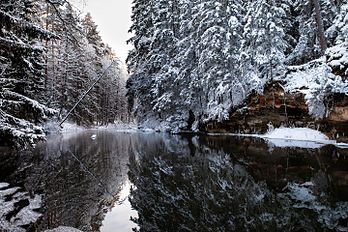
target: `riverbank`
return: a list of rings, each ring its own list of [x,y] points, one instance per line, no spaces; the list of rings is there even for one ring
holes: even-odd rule
[[[348,96],[345,94],[332,94],[322,101],[329,108],[325,113],[325,117],[320,119],[315,118],[310,112],[310,106],[306,103],[305,94],[300,92],[286,92],[279,81],[266,86],[263,94],[254,93],[239,107],[231,110],[229,118],[222,121],[211,121],[200,123],[199,130],[208,133],[223,133],[246,134],[266,134],[270,126],[274,128],[286,127],[303,128],[308,128],[322,132],[330,139],[343,143],[348,143]]]

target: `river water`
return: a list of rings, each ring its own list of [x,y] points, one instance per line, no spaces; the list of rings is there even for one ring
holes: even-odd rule
[[[104,130],[92,130],[63,136],[53,136],[45,143],[38,145],[34,151],[15,153],[0,147],[0,231],[42,231],[60,226],[74,227],[83,231],[121,232],[142,231],[302,231],[348,231],[348,151],[330,145],[320,148],[278,148],[259,139],[227,136],[177,135],[154,133],[115,132]]]

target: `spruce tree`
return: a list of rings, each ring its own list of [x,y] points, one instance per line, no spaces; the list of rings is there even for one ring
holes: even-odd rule
[[[0,17],[1,21],[0,40],[0,62],[1,67],[0,86],[0,112],[1,116],[0,121],[1,125],[0,130],[0,136],[5,142],[17,139],[20,143],[32,142],[43,137],[44,133],[43,129],[37,125],[46,121],[48,117],[53,115],[55,111],[42,105],[44,98],[42,94],[44,85],[44,59],[43,54],[45,49],[41,41],[45,39],[49,39],[55,36],[43,28],[38,24],[33,22],[41,21],[37,17],[36,11],[40,2],[28,1],[30,0],[22,1],[5,0],[0,3]]]
[[[131,75],[127,82],[129,104],[131,108],[135,107],[135,115],[139,115],[139,118],[153,108],[151,104],[152,100],[151,95],[149,91],[152,80],[149,78],[148,73],[153,71],[147,66],[151,63],[146,59],[151,50],[151,46],[154,27],[153,26],[153,7],[154,1],[135,0],[133,1],[132,16],[133,24],[129,31],[134,33],[134,35],[128,42],[134,45],[134,49],[128,55],[127,62]],[[136,104],[133,103],[136,99]]]

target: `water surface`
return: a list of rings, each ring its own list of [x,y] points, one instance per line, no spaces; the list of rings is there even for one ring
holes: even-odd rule
[[[17,231],[41,231],[63,225],[77,228],[83,231],[129,232],[133,229],[143,231],[348,231],[348,151],[331,146],[315,149],[276,148],[256,138],[240,138],[228,136],[200,136],[100,131],[87,131],[67,136],[54,136],[33,151],[18,154],[2,149],[0,157],[0,212],[0,230]]]

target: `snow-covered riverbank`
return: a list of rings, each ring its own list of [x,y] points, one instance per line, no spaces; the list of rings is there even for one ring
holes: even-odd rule
[[[224,133],[209,133],[209,135],[226,135],[235,136],[250,137],[261,138],[265,140],[272,147],[284,147],[282,148],[288,147],[307,148],[311,149],[320,148],[326,145],[334,145],[341,148],[348,148],[348,143],[339,143],[335,140],[331,140],[323,133],[319,131],[308,128],[287,128],[283,127],[285,128],[280,128],[272,129],[267,133],[262,135],[258,134],[246,134]]]

